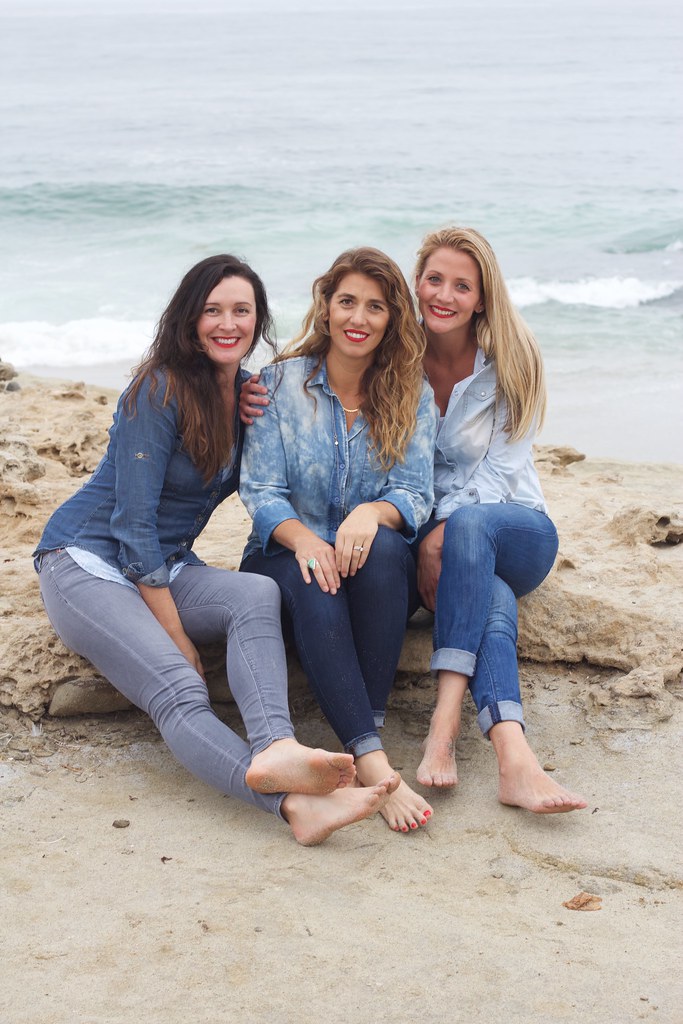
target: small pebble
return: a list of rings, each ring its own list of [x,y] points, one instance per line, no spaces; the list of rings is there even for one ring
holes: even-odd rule
[[[115,819],[112,824],[114,828],[125,828],[129,827],[130,823],[129,819]]]

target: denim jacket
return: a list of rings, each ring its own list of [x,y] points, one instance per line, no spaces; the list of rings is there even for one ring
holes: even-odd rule
[[[236,440],[230,463],[207,484],[183,447],[183,439],[179,432],[177,402],[174,395],[165,406],[166,380],[163,373],[157,373],[157,392],[151,397],[149,376],[144,382],[136,398],[135,413],[131,418],[123,409],[124,394],[120,397],[109,433],[110,439],[106,454],[84,486],[54,512],[47,524],[34,556],[58,548],[74,546],[97,555],[134,583],[160,587],[168,586],[170,569],[177,563],[204,564],[190,549],[218,504],[237,489],[243,432],[237,416],[235,423]],[[235,384],[238,390],[248,373],[241,371]]]
[[[535,435],[534,429],[522,438],[511,442],[504,428],[507,416],[507,407],[504,400],[496,401],[497,376],[494,359],[486,359],[482,350],[477,350],[473,374],[455,386],[449,399],[447,410],[439,425],[435,453],[435,516],[437,520],[447,519],[455,509],[465,504],[509,502],[517,503],[546,512],[546,508],[540,484],[533,462],[532,446]]]
[[[278,525],[288,519],[296,518],[330,544],[343,520],[358,504],[380,500],[392,503],[401,513],[404,523],[401,533],[410,542],[428,516],[433,502],[433,457],[436,421],[432,388],[424,381],[414,434],[407,445],[404,461],[383,470],[369,441],[367,420],[360,413],[348,431],[340,399],[330,390],[325,362],[304,389],[304,383],[317,361],[312,357],[299,357],[262,369],[260,383],[267,387],[270,404],[246,431],[239,493],[253,519],[254,527],[244,553],[245,558],[261,547],[268,556],[284,549],[270,538]]]

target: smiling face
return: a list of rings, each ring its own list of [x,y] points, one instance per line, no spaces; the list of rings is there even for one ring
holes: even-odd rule
[[[440,335],[471,328],[473,314],[482,311],[484,306],[480,269],[476,261],[466,252],[443,246],[430,255],[417,282],[417,295],[426,333]]]
[[[196,331],[200,345],[215,366],[217,374],[233,381],[240,363],[252,346],[256,324],[256,304],[254,290],[250,282],[240,276],[224,277],[207,297],[201,314],[196,325]]]
[[[372,278],[360,273],[355,272],[344,275],[330,299],[328,323],[331,343],[330,350],[339,358],[361,360],[366,366],[373,362],[373,353],[383,340],[390,318],[389,306],[381,285]]]

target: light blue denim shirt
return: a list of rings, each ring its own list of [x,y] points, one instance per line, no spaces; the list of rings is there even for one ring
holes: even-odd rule
[[[546,512],[542,490],[533,462],[532,448],[535,429],[519,440],[510,442],[504,428],[507,416],[507,407],[504,400],[496,403],[496,374],[495,359],[486,359],[482,350],[477,350],[473,374],[456,385],[451,394],[446,412],[439,425],[436,442],[434,474],[435,492],[435,516],[437,520],[447,519],[456,508],[467,504],[509,502],[517,503]]]
[[[261,547],[266,555],[283,550],[271,537],[277,526],[287,519],[297,519],[331,545],[341,522],[359,504],[380,500],[392,503],[401,514],[404,522],[401,532],[408,542],[415,538],[419,526],[428,518],[433,502],[433,453],[437,418],[431,386],[424,382],[414,433],[407,446],[404,460],[387,471],[381,467],[370,444],[368,423],[360,413],[348,431],[340,400],[329,388],[325,361],[304,389],[304,383],[317,361],[311,357],[299,357],[262,369],[260,383],[268,388],[269,405],[246,431],[239,493],[255,524],[244,553],[245,558]]]
[[[52,514],[34,555],[59,548],[76,548],[99,557],[133,583],[162,587],[168,586],[171,570],[178,564],[204,564],[190,549],[218,504],[237,489],[243,430],[236,416],[236,441],[229,464],[206,483],[185,449],[179,429],[177,403],[174,396],[165,405],[166,383],[164,375],[159,372],[157,393],[151,398],[148,377],[137,394],[134,416],[123,411],[124,393],[119,400],[112,424],[107,452],[85,485]],[[249,374],[241,370],[236,383],[237,390]]]

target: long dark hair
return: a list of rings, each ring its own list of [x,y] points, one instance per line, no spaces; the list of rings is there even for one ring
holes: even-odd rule
[[[197,335],[196,326],[209,295],[223,278],[238,277],[250,283],[254,291],[256,311],[256,323],[253,342],[246,355],[250,355],[260,338],[275,351],[274,327],[263,282],[248,264],[229,254],[219,254],[200,261],[186,273],[159,320],[152,343],[142,362],[135,370],[135,377],[127,392],[124,407],[129,415],[133,414],[138,391],[146,378],[151,377],[150,398],[154,398],[157,387],[156,372],[164,371],[167,381],[164,403],[176,396],[179,413],[179,427],[187,452],[207,481],[228,461],[234,442],[234,426],[226,415],[213,363],[202,349]]]

